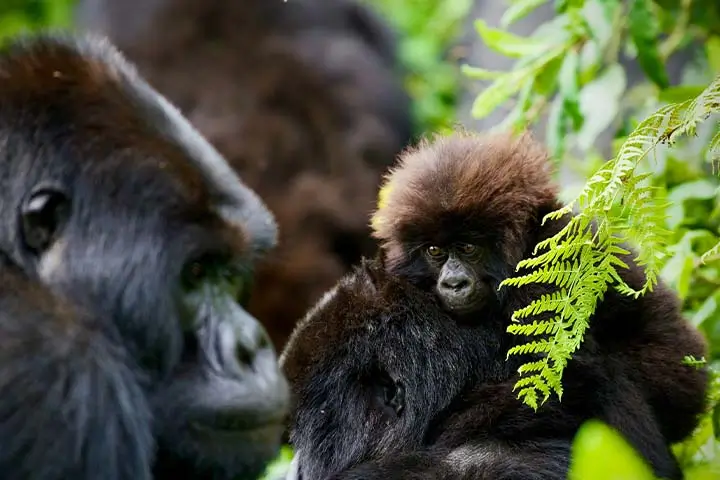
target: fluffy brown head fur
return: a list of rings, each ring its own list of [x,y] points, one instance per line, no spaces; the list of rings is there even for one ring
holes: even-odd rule
[[[107,34],[160,92],[179,107],[269,206],[278,221],[280,233],[279,246],[272,260],[258,269],[250,311],[265,322],[276,346],[281,349],[295,322],[363,253],[371,254],[375,247],[366,221],[373,208],[381,175],[411,138],[409,100],[395,71],[394,44],[388,28],[359,3],[349,0],[105,0],[81,0],[78,24]]]
[[[439,137],[421,142],[417,147],[407,149],[400,157],[398,166],[387,176],[383,191],[383,201],[373,218],[373,236],[381,241],[390,266],[405,255],[405,244],[420,240],[442,244],[449,239],[474,234],[491,238],[465,238],[470,242],[493,243],[502,254],[504,262],[513,265],[519,261],[528,245],[527,232],[533,230],[531,223],[542,221],[542,216],[557,207],[557,188],[551,180],[551,165],[545,148],[533,140],[528,133],[516,138],[506,133],[483,135],[461,132],[445,137]],[[472,224],[472,233],[468,228]]]

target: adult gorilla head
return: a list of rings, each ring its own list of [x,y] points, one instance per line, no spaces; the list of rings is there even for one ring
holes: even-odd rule
[[[243,309],[250,290],[253,263],[276,243],[276,224],[262,202],[237,177],[222,158],[167,101],[147,84],[110,44],[100,38],[40,36],[13,43],[0,55],[0,249],[19,274],[77,311],[101,319],[85,333],[95,342],[114,346],[137,381],[139,395],[129,385],[116,388],[117,397],[101,399],[95,384],[88,383],[87,416],[100,414],[90,408],[90,401],[114,403],[124,416],[138,415],[142,405],[149,405],[147,450],[157,449],[151,466],[137,468],[135,479],[152,470],[156,478],[178,476],[223,478],[257,475],[277,452],[287,403],[287,385],[277,366],[276,355],[262,326]],[[39,455],[39,464],[73,461],[50,452]],[[90,453],[73,451],[78,463],[99,465],[104,458],[87,458]],[[97,382],[112,383],[119,372],[105,369]],[[117,432],[107,429],[105,438],[89,438],[97,444],[108,444]],[[74,388],[82,383],[72,371],[62,374]],[[55,312],[67,322],[76,322],[74,315]],[[3,467],[15,467],[2,455]],[[41,382],[30,375],[25,384]],[[119,478],[114,471],[103,478]],[[6,284],[2,296],[11,296]],[[2,470],[11,476],[20,470]]]

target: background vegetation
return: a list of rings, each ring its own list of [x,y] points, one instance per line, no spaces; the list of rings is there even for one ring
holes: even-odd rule
[[[717,369],[720,358],[720,190],[714,160],[720,160],[720,43],[718,13],[720,6],[716,1],[587,0],[554,1],[557,16],[524,39],[509,33],[506,28],[544,2],[540,0],[513,0],[499,26],[476,20],[475,27],[485,45],[517,61],[508,73],[465,65],[466,75],[493,82],[478,96],[472,108],[473,117],[482,118],[509,101],[513,109],[499,128],[523,129],[543,120],[546,142],[561,168],[574,168],[589,182],[566,191],[567,206],[551,216],[579,213],[567,229],[538,247],[538,256],[521,263],[521,278],[506,283],[506,288],[532,282],[550,282],[560,287],[557,295],[539,300],[516,312],[516,320],[542,311],[555,314],[549,321],[510,325],[509,332],[536,335],[536,341],[511,353],[544,352],[546,360],[525,365],[518,386],[519,397],[536,409],[551,395],[561,395],[563,367],[580,344],[595,305],[609,287],[634,297],[646,293],[661,277],[679,293],[685,314],[706,336],[710,345],[709,358],[686,360],[693,364],[710,366],[714,378],[710,393],[710,408],[694,436],[675,448],[688,479],[720,478],[720,413]],[[592,478],[591,471],[602,472],[605,479],[610,462],[626,469],[622,478],[652,478],[629,449],[617,448],[617,438],[593,423],[577,439],[575,478]],[[637,248],[639,262],[647,268],[646,284],[638,292],[619,281],[616,272],[624,267],[618,259],[620,241],[627,241]],[[686,62],[678,79],[671,80],[666,64],[675,56]],[[599,137],[608,130],[613,138],[607,163]],[[629,86],[628,69],[636,67],[644,73],[643,81]],[[582,452],[600,448],[606,452],[587,455]],[[597,230],[590,229],[590,219],[596,219]],[[586,465],[599,461],[594,470]]]
[[[557,240],[555,253],[529,265],[526,274],[545,266],[550,271],[558,260],[574,262],[574,274],[610,271],[599,261],[613,256],[614,238],[626,239],[636,245],[649,272],[647,289],[660,277],[680,295],[686,317],[705,334],[711,348],[707,359],[688,359],[717,369],[720,364],[720,181],[713,162],[720,157],[720,87],[720,4],[715,0],[552,0],[558,15],[528,38],[520,38],[507,31],[515,21],[549,0],[505,0],[509,7],[499,26],[477,20],[474,25],[481,42],[517,62],[509,72],[490,71],[484,66],[463,66],[464,75],[492,83],[478,97],[471,111],[479,119],[504,104],[514,108],[501,127],[522,128],[542,122],[545,139],[561,169],[572,171],[588,184],[567,185],[563,195],[571,209],[599,219],[601,235],[588,237],[582,228]],[[406,69],[406,85],[414,100],[414,113],[420,132],[450,129],[456,120],[460,69],[456,66],[457,49],[453,46],[474,0],[367,0],[399,30],[400,56]],[[610,275],[596,275],[591,288],[581,280],[562,291],[567,304],[578,303],[577,292],[586,291],[590,307],[558,311],[558,325],[538,330],[538,339],[547,342],[549,361],[540,368],[526,370],[527,381],[518,390],[525,401],[540,408],[545,395],[559,393],[564,362],[580,342],[591,310],[592,298],[608,288],[622,288]],[[574,451],[572,478],[591,480],[602,478],[642,479],[653,478],[625,441],[603,425],[592,421],[578,435]],[[720,380],[716,377],[710,393],[710,408],[694,436],[674,448],[690,480],[720,478]],[[3,0],[0,4],[0,40],[28,29],[70,26],[73,0]],[[268,479],[277,475],[292,455],[286,448],[278,462],[268,470]],[[666,65],[675,58],[685,59],[680,75],[669,75]],[[642,82],[629,83],[629,71],[637,67],[643,72]],[[577,247],[582,241],[593,247],[582,251]],[[612,142],[601,140],[609,132]]]

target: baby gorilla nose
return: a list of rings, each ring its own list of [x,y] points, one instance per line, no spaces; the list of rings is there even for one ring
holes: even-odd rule
[[[469,294],[471,290],[472,284],[470,280],[467,276],[463,275],[452,275],[444,278],[443,279],[440,284],[441,288],[454,294],[458,296],[465,296]]]
[[[475,308],[482,299],[483,284],[477,282],[475,276],[468,266],[456,259],[451,258],[446,262],[441,271],[438,279],[436,288],[439,296],[446,308],[454,312],[460,313]]]

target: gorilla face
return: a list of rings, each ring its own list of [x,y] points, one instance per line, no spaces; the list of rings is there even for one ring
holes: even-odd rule
[[[0,212],[4,221],[0,247],[16,264],[58,296],[106,320],[101,327],[109,338],[118,338],[140,371],[146,397],[153,410],[152,428],[158,448],[154,469],[156,478],[184,476],[221,478],[256,477],[278,450],[289,391],[276,363],[276,354],[262,326],[244,308],[251,291],[253,263],[275,244],[276,229],[272,216],[252,191],[245,187],[215,150],[193,130],[178,112],[141,80],[112,47],[96,39],[41,39],[29,46],[19,47],[4,60],[6,69],[16,68],[16,77],[4,83],[0,101],[0,126],[8,155],[0,186],[7,193]]]
[[[496,356],[499,345],[495,337],[480,329],[463,326],[451,320],[431,295],[391,277],[386,277],[377,266],[366,263],[347,276],[316,305],[298,326],[283,353],[281,363],[290,383],[294,398],[291,440],[296,450],[296,468],[300,477],[306,480],[331,476],[361,462],[384,457],[420,447],[430,433],[435,418],[470,381],[502,367],[487,360]],[[479,373],[472,367],[481,363],[489,367]]]

